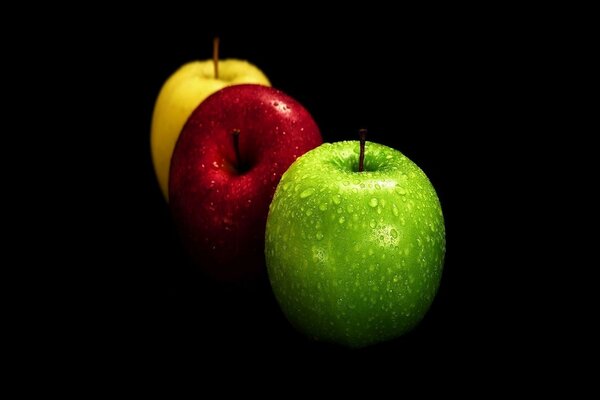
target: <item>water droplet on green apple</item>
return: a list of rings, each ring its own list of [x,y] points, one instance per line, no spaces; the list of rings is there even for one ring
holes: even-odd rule
[[[322,240],[324,236],[322,232],[317,232],[316,235],[316,239],[318,240]]]
[[[323,211],[327,210],[327,203],[321,203],[319,206],[319,210]]]
[[[338,221],[341,225],[342,224],[345,222],[345,217],[343,216],[341,216]]]
[[[399,212],[397,206],[394,204],[392,204],[392,211],[394,215],[394,216],[398,216],[399,214]]]
[[[395,190],[397,194],[404,196],[406,193],[406,189],[405,189],[402,187],[397,187]]]
[[[283,191],[287,191],[289,188],[291,184],[290,182],[287,182],[283,184],[282,189]]]
[[[309,209],[306,211],[306,215],[309,216],[311,216],[313,212],[311,211],[313,210]]]
[[[347,206],[347,211],[348,213],[352,213],[354,210],[353,204],[352,206],[351,204]]]
[[[315,191],[315,189],[313,188],[308,188],[301,192],[300,197],[302,198],[306,198],[312,195]]]
[[[395,229],[391,229],[390,232],[390,233],[393,238],[397,238],[398,237],[398,233]]]
[[[374,220],[370,220],[369,225],[371,228],[375,228],[376,226],[376,221]]]
[[[343,185],[345,186],[349,186],[350,182],[348,181],[343,181]]]
[[[341,202],[341,197],[338,195],[334,195],[332,199],[335,204],[340,204]]]
[[[376,183],[375,186],[376,189],[379,190],[381,189],[381,186],[380,185]]]
[[[369,202],[369,206],[373,207],[377,207],[378,203],[378,200],[375,198],[371,198],[371,200]]]

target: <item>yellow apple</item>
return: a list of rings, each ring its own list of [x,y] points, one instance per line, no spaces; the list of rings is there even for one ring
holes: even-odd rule
[[[169,77],[162,87],[155,104],[151,126],[151,148],[153,164],[158,181],[164,196],[168,201],[168,181],[171,157],[176,143],[182,128],[194,109],[207,97],[217,91],[227,86],[239,84],[258,84],[270,86],[268,78],[254,65],[246,61],[234,59],[218,60],[218,79],[215,79],[214,60],[196,61],[185,64]]]

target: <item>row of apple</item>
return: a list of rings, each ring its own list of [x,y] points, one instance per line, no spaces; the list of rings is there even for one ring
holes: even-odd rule
[[[152,122],[151,147],[157,178],[187,249],[197,263],[216,279],[233,280],[256,277],[266,266],[273,291],[285,315],[292,324],[311,338],[359,347],[396,337],[416,326],[430,307],[440,282],[445,252],[445,229],[439,200],[429,180],[417,166],[397,150],[364,140],[322,144],[319,128],[307,110],[291,97],[271,87],[265,75],[255,66],[241,60],[218,60],[194,62],[185,65],[166,81],[157,99]]]

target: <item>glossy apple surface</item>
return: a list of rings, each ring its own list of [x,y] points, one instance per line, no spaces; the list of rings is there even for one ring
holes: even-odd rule
[[[254,276],[264,270],[264,233],[269,204],[281,176],[296,158],[322,143],[320,132],[313,118],[301,104],[279,90],[259,85],[236,85],[221,90],[208,97],[193,113],[183,129],[174,151],[171,167],[169,189],[171,211],[184,242],[191,255],[206,272],[219,279],[241,279]],[[239,150],[242,162],[238,164],[232,138],[233,130],[239,130]]]
[[[445,252],[445,229],[441,206],[433,186],[420,168],[397,150],[371,142],[366,143],[364,172],[358,172],[359,141],[348,141],[322,145],[299,158],[282,177],[271,205],[267,223],[265,252],[269,276],[276,297],[284,313],[292,324],[311,338],[359,347],[397,337],[416,326],[430,307],[440,283]]]
[[[168,199],[168,181],[171,158],[176,142],[185,123],[194,109],[207,97],[213,93],[227,86],[241,84],[259,84],[270,86],[269,81],[262,71],[252,64],[246,61],[233,59],[219,60],[219,79],[215,78],[213,60],[197,61],[188,63],[179,68],[163,85],[156,101],[153,114],[151,128],[151,152],[156,175],[164,195]]]

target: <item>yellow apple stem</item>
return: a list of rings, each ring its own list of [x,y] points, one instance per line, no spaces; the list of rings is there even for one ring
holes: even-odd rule
[[[242,166],[241,155],[239,149],[239,140],[240,130],[235,128],[232,132],[233,145],[236,159],[236,168],[239,172],[242,168]]]
[[[219,54],[219,38],[215,37],[213,41],[213,58],[214,70],[214,74],[215,80],[219,78],[218,70]]]
[[[359,163],[358,172],[363,172],[364,168],[364,160],[365,146],[365,142],[367,130],[365,129],[360,129],[359,132],[360,148],[359,159]]]

